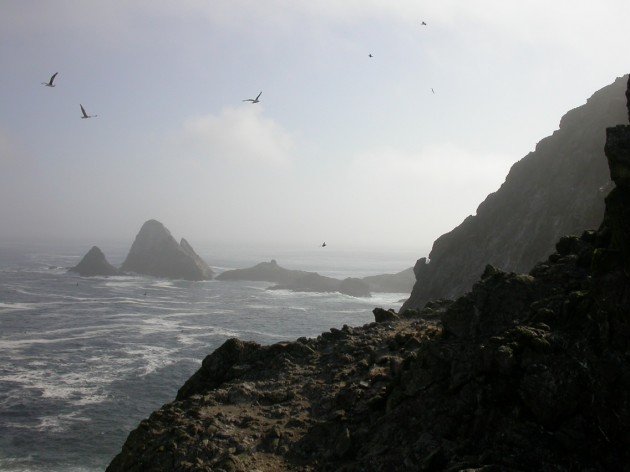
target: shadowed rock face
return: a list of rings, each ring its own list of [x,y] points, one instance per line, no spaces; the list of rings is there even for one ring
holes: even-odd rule
[[[161,407],[132,432],[107,471],[175,470],[290,471],[338,470],[353,471],[596,471],[627,470],[630,454],[630,185],[622,177],[606,198],[604,219],[598,230],[560,238],[553,253],[525,275],[508,273],[488,265],[470,292],[454,301],[437,300],[420,312],[409,310],[399,315],[378,308],[374,314],[379,322],[356,328],[333,329],[315,338],[266,346],[232,339],[204,359],[202,366],[180,390],[175,401]],[[630,156],[630,149],[621,144],[630,138],[630,125],[607,130],[614,139],[605,149],[613,176]],[[432,319],[418,318],[426,312]]]
[[[176,279],[195,280],[206,280],[211,279],[213,275],[212,271],[208,266],[195,252],[186,240],[182,239],[181,244],[177,243],[168,230],[159,222],[155,220],[150,220],[144,223],[140,231],[136,237],[128,255],[120,270],[146,275]]]
[[[611,186],[603,150],[607,127],[626,121],[628,112],[625,105],[624,90],[628,78],[624,76],[596,93],[584,105],[569,112],[561,119],[560,129],[537,144],[535,150],[512,167],[504,183],[498,191],[488,196],[478,208],[475,216],[469,216],[459,226],[435,241],[427,264],[424,258],[418,261],[414,269],[416,280],[411,296],[405,303],[401,311],[408,308],[421,309],[428,300],[439,298],[454,298],[469,291],[488,263],[504,271],[525,272],[536,262],[552,253],[557,240],[565,234],[580,234],[583,230],[595,228],[601,221],[604,209],[604,199]]]
[[[120,275],[120,272],[106,260],[105,256],[98,246],[93,246],[77,265],[69,269],[69,271],[77,273],[82,276],[109,276]]]

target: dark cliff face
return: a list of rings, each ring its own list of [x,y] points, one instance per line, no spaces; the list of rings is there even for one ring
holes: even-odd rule
[[[207,280],[212,278],[213,272],[207,265],[195,252],[186,240],[182,239],[182,245],[178,244],[169,231],[159,222],[155,220],[150,220],[144,223],[140,231],[136,237],[128,255],[120,270],[151,276],[190,280]]]
[[[490,194],[478,208],[475,216],[469,216],[457,228],[435,240],[427,265],[420,259],[415,268],[416,282],[410,297],[402,308],[421,308],[429,300],[439,298],[454,298],[469,291],[488,263],[505,271],[526,272],[537,261],[551,254],[558,238],[567,234],[580,234],[583,230],[595,228],[601,221],[604,209],[604,198],[611,188],[609,175],[604,156],[605,128],[626,121],[627,113],[624,97],[625,75],[596,93],[584,105],[569,112],[561,119],[560,129],[537,144],[535,151],[513,165],[504,183],[497,192]]]
[[[77,265],[69,269],[69,271],[77,273],[82,276],[107,276],[120,275],[120,272],[106,260],[105,256],[98,246],[93,246]]]

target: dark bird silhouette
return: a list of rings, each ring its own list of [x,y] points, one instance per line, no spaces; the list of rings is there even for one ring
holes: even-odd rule
[[[432,93],[435,94],[435,92],[433,88],[431,88]]]
[[[427,23],[423,21],[421,23],[422,26],[427,26]]]
[[[50,82],[44,82],[41,84],[50,87],[55,87],[55,85],[53,83],[54,80],[58,73],[59,72],[55,72],[51,77],[49,81]]]
[[[322,246],[320,247],[326,247],[327,246],[326,242],[323,242]]]
[[[99,115],[88,115],[85,110],[83,106],[80,103],[80,106],[82,113],[83,116],[81,116],[82,119],[86,119],[94,117],[96,117]]]
[[[374,56],[370,53],[369,56],[371,58]]]
[[[244,102],[247,101],[254,103],[259,103],[259,97],[261,96],[262,92],[262,90],[255,99],[245,99],[243,100]]]

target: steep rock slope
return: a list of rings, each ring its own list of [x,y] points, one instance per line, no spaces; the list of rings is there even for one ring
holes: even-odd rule
[[[120,271],[110,264],[106,259],[104,254],[97,246],[93,246],[85,255],[77,265],[69,269],[69,271],[77,273],[82,276],[107,276],[120,275]]]
[[[190,280],[205,280],[212,279],[213,273],[209,267],[195,252],[186,240],[182,239],[182,243],[178,244],[166,227],[161,223],[155,220],[149,220],[144,223],[135,239],[129,252],[120,270],[151,276]]]
[[[359,471],[590,471],[628,470],[630,448],[630,125],[607,129],[606,153],[616,186],[606,198],[606,212],[599,230],[559,239],[555,252],[526,275],[507,273],[488,265],[473,290],[455,301],[442,300],[418,312],[407,310],[406,315],[427,316],[431,319],[406,318],[377,308],[374,316],[385,321],[356,328],[333,329],[317,338],[267,346],[231,339],[204,360],[201,367],[179,391],[175,402],[165,405],[131,432],[119,455],[112,462],[107,471],[225,471],[330,470]]]
[[[401,309],[420,308],[429,300],[439,298],[452,298],[465,294],[489,263],[503,270],[519,272],[527,271],[534,263],[550,254],[558,237],[567,234],[578,234],[587,229],[597,227],[603,215],[605,194],[610,190],[610,180],[603,152],[606,127],[626,121],[627,115],[624,96],[626,75],[595,93],[585,104],[569,112],[561,119],[559,130],[538,143],[535,150],[513,165],[503,185],[479,205],[475,216],[469,216],[457,228],[435,240],[428,262],[425,258],[419,259],[414,268],[416,280],[412,293]]]

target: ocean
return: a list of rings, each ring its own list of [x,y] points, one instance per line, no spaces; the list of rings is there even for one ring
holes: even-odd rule
[[[380,293],[368,298],[355,298],[340,294],[321,294],[266,290],[268,283],[207,281],[192,282],[128,276],[83,278],[67,272],[65,268],[75,265],[90,247],[55,245],[0,244],[0,471],[102,471],[120,449],[130,431],[154,410],[174,399],[178,389],[200,366],[201,360],[231,336],[266,344],[303,337],[314,337],[332,327],[361,325],[373,321],[372,309],[377,306],[398,308],[406,293]],[[317,248],[276,252],[263,249],[196,250],[218,273],[229,268],[247,267],[275,257],[282,267],[315,271],[338,278],[398,272],[414,264],[417,255],[406,253],[351,252]],[[111,263],[120,264],[128,248],[114,245],[103,249]]]

